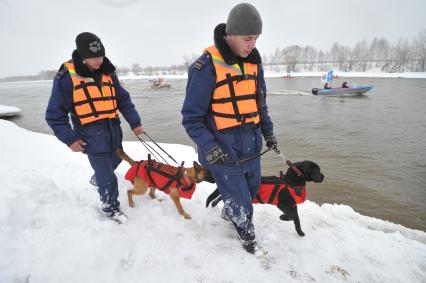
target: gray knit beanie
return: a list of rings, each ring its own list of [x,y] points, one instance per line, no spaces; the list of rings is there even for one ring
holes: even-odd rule
[[[233,8],[230,12],[227,21],[225,33],[231,35],[258,35],[262,33],[262,21],[259,13],[256,8],[252,5],[247,3],[240,3]]]

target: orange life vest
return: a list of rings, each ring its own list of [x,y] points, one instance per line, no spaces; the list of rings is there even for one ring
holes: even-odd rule
[[[258,124],[260,119],[257,101],[258,64],[245,63],[243,72],[238,64],[228,65],[224,60],[218,49],[214,46],[210,46],[204,50],[211,55],[216,73],[216,84],[212,99],[211,106],[212,112],[217,129],[220,130],[233,127],[238,126],[244,123],[253,123]]]
[[[261,184],[259,188],[258,193],[254,199],[253,198],[253,203],[258,203],[263,204],[265,203],[274,205],[278,205],[278,199],[279,193],[283,190],[288,190],[295,203],[299,204],[304,202],[306,198],[306,189],[304,186],[295,188],[291,187],[286,184],[282,183],[283,184]]]
[[[97,83],[91,78],[79,76],[75,70],[74,64],[70,62],[63,63],[68,70],[73,83],[73,101],[76,114],[82,125],[90,123],[99,120],[109,118],[114,118],[118,117],[116,95],[116,91],[111,76],[106,74],[102,74],[101,89],[99,88]]]

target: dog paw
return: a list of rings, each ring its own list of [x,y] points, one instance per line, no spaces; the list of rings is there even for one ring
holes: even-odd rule
[[[291,219],[288,215],[284,214],[282,214],[279,218],[281,219],[279,220],[286,221],[292,221],[295,219]]]
[[[135,204],[133,203],[129,203],[129,207],[135,208],[133,207],[135,207]]]
[[[188,220],[192,218],[191,217],[188,213],[184,212],[183,214],[182,212],[182,216],[186,219]]]

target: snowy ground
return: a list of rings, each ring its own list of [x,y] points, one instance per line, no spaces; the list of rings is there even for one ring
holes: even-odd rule
[[[18,115],[22,112],[21,111],[20,109],[16,107],[0,105],[0,117],[10,117]]]
[[[279,210],[269,205],[256,205],[254,220],[259,241],[269,253],[265,259],[260,259],[243,251],[231,225],[219,218],[220,208],[206,210],[204,203],[207,196],[214,188],[211,184],[199,184],[192,200],[182,200],[183,205],[192,216],[192,220],[187,221],[180,217],[167,196],[161,203],[146,196],[135,198],[137,208],[128,208],[125,191],[131,186],[123,177],[129,166],[123,162],[117,170],[122,207],[129,218],[128,224],[118,225],[100,214],[97,191],[88,183],[92,172],[85,155],[78,153],[73,153],[53,136],[27,131],[8,121],[0,120],[0,131],[2,136],[0,142],[0,207],[0,282],[196,282],[426,282],[426,233],[358,214],[348,206],[332,204],[318,205],[309,201],[299,207],[305,238],[298,237],[292,223],[279,221]],[[197,158],[193,148],[181,145],[164,144],[165,149],[179,160],[185,160],[187,164]],[[129,155],[137,159],[143,158],[145,153],[140,143],[126,142],[124,146]]]

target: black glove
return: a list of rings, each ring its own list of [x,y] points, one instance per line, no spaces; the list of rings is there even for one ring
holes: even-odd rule
[[[216,164],[220,165],[224,164],[225,160],[229,159],[228,158],[228,154],[224,152],[223,151],[217,144],[216,146],[215,146],[207,152],[206,156],[206,160],[211,164]]]
[[[269,148],[276,148],[277,146],[277,141],[274,135],[269,136],[265,137],[266,145]]]

